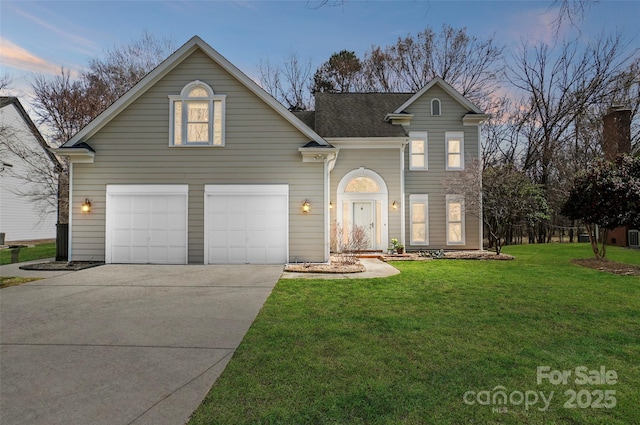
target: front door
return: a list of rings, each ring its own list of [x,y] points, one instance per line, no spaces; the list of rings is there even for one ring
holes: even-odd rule
[[[364,230],[366,238],[366,249],[373,249],[373,238],[374,236],[373,231],[375,227],[372,211],[372,202],[368,201],[362,202],[353,202],[353,225],[361,228]]]

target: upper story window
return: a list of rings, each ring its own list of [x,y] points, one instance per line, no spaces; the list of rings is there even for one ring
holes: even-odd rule
[[[206,83],[196,80],[186,85],[179,95],[170,95],[170,146],[224,146],[225,140],[224,126],[225,122],[225,109],[226,95],[216,95]]]
[[[428,170],[428,140],[426,132],[410,132],[409,153],[409,170]]]
[[[440,116],[441,114],[441,103],[439,99],[435,98],[431,101],[431,115],[434,116]]]
[[[446,148],[446,170],[464,170],[464,132],[445,132]]]

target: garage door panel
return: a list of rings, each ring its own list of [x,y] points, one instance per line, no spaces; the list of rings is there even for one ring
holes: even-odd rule
[[[106,240],[107,262],[123,263],[187,264],[187,217],[188,185],[107,185],[107,235]]]
[[[248,248],[247,252],[248,262],[253,263],[255,263],[264,262],[267,257],[267,249],[263,248]]]
[[[131,205],[131,211],[134,213],[144,212],[145,213],[150,210],[150,196],[141,195],[143,196],[132,196]]]
[[[216,186],[212,185],[205,188],[206,194],[205,204],[206,212],[206,259],[208,263],[254,263],[258,264],[273,263],[286,263],[288,254],[288,187],[284,185],[242,186]]]
[[[129,223],[130,227],[134,229],[145,228],[147,228],[149,223],[149,214],[147,213],[133,212],[131,215]]]
[[[150,217],[150,223],[151,228],[156,229],[165,229],[173,226],[176,219],[170,220],[169,215],[165,213],[164,214],[154,213]]]
[[[158,231],[153,229],[152,236],[149,240],[150,247],[165,247],[169,245],[169,232],[165,230],[166,231]]]
[[[168,238],[167,244],[172,247],[177,247],[184,248],[187,243],[187,234],[183,228],[178,230],[171,230],[167,232]]]
[[[150,239],[148,230],[130,229],[130,244],[133,246],[147,246]]]
[[[146,246],[132,246],[127,250],[130,252],[131,262],[136,263],[146,263],[150,262],[149,253],[149,248]],[[127,260],[122,260],[125,261]]]
[[[230,215],[228,218],[228,228],[233,229],[242,229],[242,230],[246,229],[247,223],[247,217],[245,213],[241,213],[237,211],[230,211]]]

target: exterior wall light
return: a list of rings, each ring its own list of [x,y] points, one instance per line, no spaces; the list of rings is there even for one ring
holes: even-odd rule
[[[330,202],[329,204],[329,208],[332,209],[333,209],[334,205],[333,202]]]
[[[395,200],[394,202],[393,200],[392,204],[392,208],[395,210],[397,210],[398,206]]]
[[[91,210],[92,205],[90,200],[89,199],[85,199],[84,203],[82,205],[82,212],[88,213],[92,211]]]
[[[309,213],[310,211],[310,204],[308,200],[305,200],[303,204],[302,205],[302,212],[305,213]]]

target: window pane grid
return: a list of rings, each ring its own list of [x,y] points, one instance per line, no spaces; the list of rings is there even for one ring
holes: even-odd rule
[[[428,154],[427,153],[427,136],[425,132],[421,134],[413,134],[411,137],[409,148],[410,153],[409,158],[409,170],[425,170],[428,168],[427,163]]]
[[[448,132],[445,134],[446,144],[446,166],[447,170],[462,170],[464,167],[464,159],[463,155],[464,143],[464,134],[460,132]]]
[[[415,245],[428,245],[428,195],[414,194],[410,196],[410,244]]]
[[[457,196],[447,196],[447,243],[460,245],[465,243],[464,240],[464,216],[463,212],[464,208],[464,201]]]
[[[213,91],[205,84],[199,81],[195,81],[184,87],[180,95],[170,95],[172,117],[171,122],[170,145],[176,146],[197,145],[224,146],[224,117],[225,95],[214,95]]]

